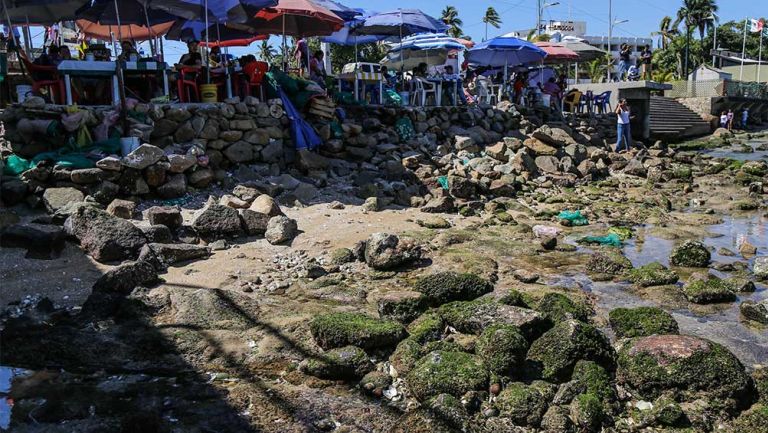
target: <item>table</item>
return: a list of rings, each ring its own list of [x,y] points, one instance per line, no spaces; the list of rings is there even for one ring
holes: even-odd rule
[[[358,100],[359,90],[359,82],[367,82],[374,83],[378,82],[379,86],[379,103],[383,105],[383,86],[384,76],[379,72],[368,72],[358,71],[354,72],[350,72],[338,74],[336,78],[338,82],[339,88],[341,88],[341,81],[354,81],[354,88],[355,100]]]
[[[458,105],[459,93],[459,79],[456,77],[427,77],[426,80],[435,84],[436,84],[436,93],[435,102],[437,106],[442,106],[442,88],[444,83],[452,83],[451,86],[454,87],[454,91],[453,106]]]
[[[67,105],[72,105],[72,97],[71,76],[90,77],[111,77],[112,81],[112,85],[113,101],[117,102],[120,100],[118,79],[116,74],[117,62],[113,61],[95,61],[64,60],[58,66],[58,70],[64,75],[65,93]],[[167,65],[163,62],[143,62],[127,61],[122,64],[123,69],[128,72],[135,71],[143,71],[162,72],[163,78],[163,88],[165,95],[169,94],[167,71]]]

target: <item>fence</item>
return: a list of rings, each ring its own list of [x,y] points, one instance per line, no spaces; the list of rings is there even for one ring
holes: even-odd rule
[[[665,96],[675,98],[710,97],[725,96],[744,97],[748,98],[768,100],[768,85],[765,83],[732,81],[734,80],[699,80],[697,81],[677,81],[669,83],[673,88],[665,91]]]

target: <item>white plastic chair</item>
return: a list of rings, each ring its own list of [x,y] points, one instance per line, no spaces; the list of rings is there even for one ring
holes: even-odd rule
[[[434,99],[437,100],[437,85],[428,81],[421,79],[417,77],[412,80],[413,86],[414,86],[412,95],[411,96],[412,101],[412,105],[416,105],[419,101],[421,106],[426,106],[427,97],[431,94]]]
[[[478,77],[477,82],[477,89],[478,99],[484,101],[485,103],[493,105],[493,104],[497,103],[498,99],[496,95],[493,93],[492,86],[489,80],[485,78]]]

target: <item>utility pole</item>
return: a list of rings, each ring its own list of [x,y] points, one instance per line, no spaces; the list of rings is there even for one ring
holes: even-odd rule
[[[535,27],[537,36],[538,35],[542,34],[541,33],[540,25],[542,17],[542,1],[544,0],[537,0],[537,16],[536,27]]]
[[[612,35],[613,22],[612,11],[612,0],[608,0],[609,5],[608,6],[608,22],[609,26],[608,37],[608,52],[607,75],[607,82],[611,82],[611,66],[613,58],[611,45]]]

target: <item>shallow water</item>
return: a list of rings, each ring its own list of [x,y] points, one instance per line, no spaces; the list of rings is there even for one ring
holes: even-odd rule
[[[581,288],[596,295],[598,312],[602,316],[606,316],[609,310],[620,307],[658,306],[670,312],[678,322],[681,332],[709,339],[726,346],[748,367],[759,365],[768,365],[768,329],[750,325],[740,320],[739,304],[746,300],[760,300],[768,298],[768,286],[758,283],[755,293],[740,293],[736,302],[707,307],[694,311],[688,308],[677,308],[662,304],[660,300],[644,298],[634,293],[629,283],[594,282],[584,273],[553,278],[549,283]],[[712,236],[701,239],[705,244],[715,249],[712,255],[712,261],[730,262],[745,259],[739,255],[731,257],[721,255],[716,251],[723,247],[736,252],[741,238],[759,247],[758,256],[766,255],[768,243],[768,218],[755,214],[745,218],[724,217],[723,223],[707,227]],[[656,261],[668,266],[668,258],[675,242],[652,235],[653,226],[640,226],[635,228],[635,237],[627,241],[622,250],[635,266],[640,266]],[[723,277],[728,274],[711,271]],[[749,259],[750,267],[754,258]]]
[[[704,152],[712,157],[721,158],[728,158],[742,161],[763,160],[768,160],[768,150],[754,150],[754,152],[746,153],[738,151],[742,148],[741,144],[732,146],[719,148]],[[752,141],[745,143],[754,149],[758,146],[766,143],[766,141]]]

